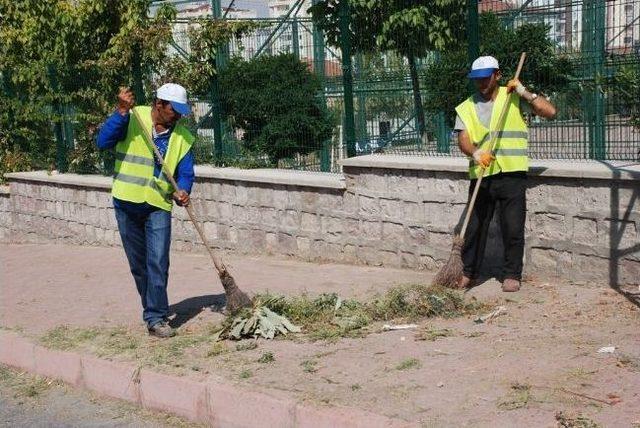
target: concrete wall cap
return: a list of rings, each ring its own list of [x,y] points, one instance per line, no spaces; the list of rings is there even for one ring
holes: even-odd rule
[[[97,175],[85,175],[65,173],[60,173],[44,171],[33,171],[29,172],[20,172],[8,173],[3,176],[10,181],[30,181],[41,182],[71,186],[110,189],[112,184],[112,177]]]
[[[206,165],[195,167],[197,177],[239,181],[287,185],[339,189],[346,189],[343,176],[339,174],[319,172],[304,171],[277,169],[250,169],[228,168],[218,168]]]
[[[529,172],[531,176],[567,178],[622,180],[640,181],[640,162],[613,161],[577,160],[531,160]],[[407,156],[399,155],[368,155],[341,160],[341,164],[346,167],[365,168],[410,169],[416,170],[439,171],[466,173],[468,168],[468,159],[460,157]]]

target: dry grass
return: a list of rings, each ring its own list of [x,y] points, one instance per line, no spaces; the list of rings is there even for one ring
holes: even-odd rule
[[[26,372],[18,372],[0,364],[0,383],[4,386],[10,388],[14,393],[14,398],[21,400],[28,398],[37,398],[54,386],[60,385],[60,382],[40,376],[30,374]]]

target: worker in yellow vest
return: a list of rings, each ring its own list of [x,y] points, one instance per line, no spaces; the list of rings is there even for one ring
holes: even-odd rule
[[[456,107],[457,116],[455,125],[460,150],[470,158],[469,171],[471,182],[469,194],[470,197],[481,169],[486,169],[467,231],[462,252],[463,266],[463,276],[459,284],[459,288],[470,288],[476,284],[483,259],[490,225],[494,210],[498,207],[499,217],[504,247],[504,263],[501,278],[503,292],[514,292],[520,289],[523,265],[528,161],[527,151],[528,130],[521,111],[521,100],[525,101],[532,113],[545,118],[553,118],[557,110],[545,97],[529,92],[519,80],[513,78],[504,88],[498,84],[502,76],[497,59],[490,56],[481,56],[474,61],[468,76],[475,85],[477,92]],[[499,131],[495,148],[492,153],[489,146],[491,131]],[[503,124],[497,123],[503,107],[508,101],[509,105]],[[514,91],[517,95],[510,95]]]
[[[169,83],[158,88],[156,98],[151,106],[134,106],[134,96],[128,88],[122,88],[119,93],[117,110],[102,124],[96,143],[101,150],[115,148],[115,164],[112,191],[114,209],[122,242],[141,301],[143,310],[143,318],[151,335],[164,338],[173,336],[175,332],[168,322],[169,309],[167,291],[171,229],[171,213],[173,201],[185,207],[190,201],[189,196],[194,180],[194,161],[191,149],[195,137],[179,122],[181,117],[190,113],[186,90],[180,85]],[[173,174],[179,189],[174,189],[163,174],[159,163],[145,138],[145,127],[163,158],[165,164]],[[130,114],[131,109],[136,109],[142,123],[136,121],[136,115]]]

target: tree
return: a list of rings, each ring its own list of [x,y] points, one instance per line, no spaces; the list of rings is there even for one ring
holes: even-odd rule
[[[171,21],[175,16],[175,10],[168,6],[161,6],[153,18],[146,14],[152,0],[56,0],[52,1],[26,0],[20,1],[0,0],[0,72],[4,89],[0,96],[0,127],[3,156],[19,154],[29,159],[32,168],[51,167],[55,153],[54,135],[66,130],[69,149],[75,148],[69,164],[80,172],[92,172],[96,170],[98,157],[92,140],[98,125],[112,108],[118,87],[123,84],[130,84],[133,64],[137,63],[139,72],[148,82],[166,57],[166,46],[171,37]],[[64,167],[63,157],[61,153],[58,164]]]
[[[527,52],[526,62],[520,77],[530,90],[540,93],[550,94],[558,92],[566,92],[570,85],[573,67],[569,58],[556,53],[554,45],[548,36],[549,27],[544,24],[524,24],[514,29],[505,27],[499,17],[491,13],[482,13],[480,17],[480,55],[493,55],[498,59],[505,82],[514,75],[521,52]],[[455,115],[454,108],[469,94],[467,74],[469,67],[466,43],[460,43],[457,48],[442,52],[440,60],[431,64],[425,69],[422,79],[430,94],[425,105],[428,110],[435,113],[444,110],[448,124],[452,126]]]
[[[234,128],[244,135],[242,139],[247,148],[253,152],[267,155],[274,165],[280,159],[291,157],[295,154],[306,154],[321,148],[323,143],[332,136],[332,120],[318,97],[322,89],[319,79],[309,70],[307,65],[290,54],[274,56],[266,55],[246,61],[235,57],[220,74],[220,81],[223,88],[222,99],[223,109],[232,117]]]
[[[410,74],[419,134],[422,135],[427,131],[421,95],[417,60],[427,55],[430,51],[446,49],[459,41],[464,33],[466,0],[349,0],[351,15],[350,37],[354,53],[366,53],[378,50],[392,50],[407,59]],[[310,8],[313,19],[326,35],[328,44],[339,47],[341,38],[339,22],[339,2],[344,0],[324,0]]]
[[[613,86],[619,107],[624,116],[629,116],[631,124],[637,129],[640,129],[640,73],[637,66],[627,65],[623,65],[616,73],[614,81],[615,86]],[[636,58],[638,62],[640,59]]]

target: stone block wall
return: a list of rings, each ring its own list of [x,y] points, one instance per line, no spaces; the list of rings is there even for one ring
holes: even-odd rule
[[[69,243],[87,245],[120,245],[110,193],[111,179],[105,177],[70,175],[50,175],[40,172],[9,174],[15,178],[10,178],[10,217],[4,239],[16,242],[40,242],[59,241]]]
[[[195,210],[213,247],[248,254],[275,254],[316,261],[328,261],[412,268],[436,269],[450,254],[453,233],[460,227],[467,200],[468,185],[465,159],[387,156],[365,156],[344,161],[344,175],[272,170],[245,170],[199,167],[192,197]],[[586,162],[579,164],[536,162],[532,167],[529,182],[525,273],[538,277],[559,277],[576,281],[609,284],[636,284],[640,282],[640,169]],[[104,177],[64,175],[50,176],[41,172],[9,174],[10,199],[0,193],[0,212],[10,212],[10,221],[0,221],[6,239],[17,241],[58,240],[71,243],[97,245],[120,245],[109,193],[111,179]],[[186,251],[204,251],[184,209],[174,208],[173,248]],[[487,273],[498,274],[503,259],[500,231],[495,218],[486,258]]]
[[[9,186],[0,186],[0,241],[9,239],[9,232],[11,228],[12,220],[12,209],[11,204],[10,191]]]

